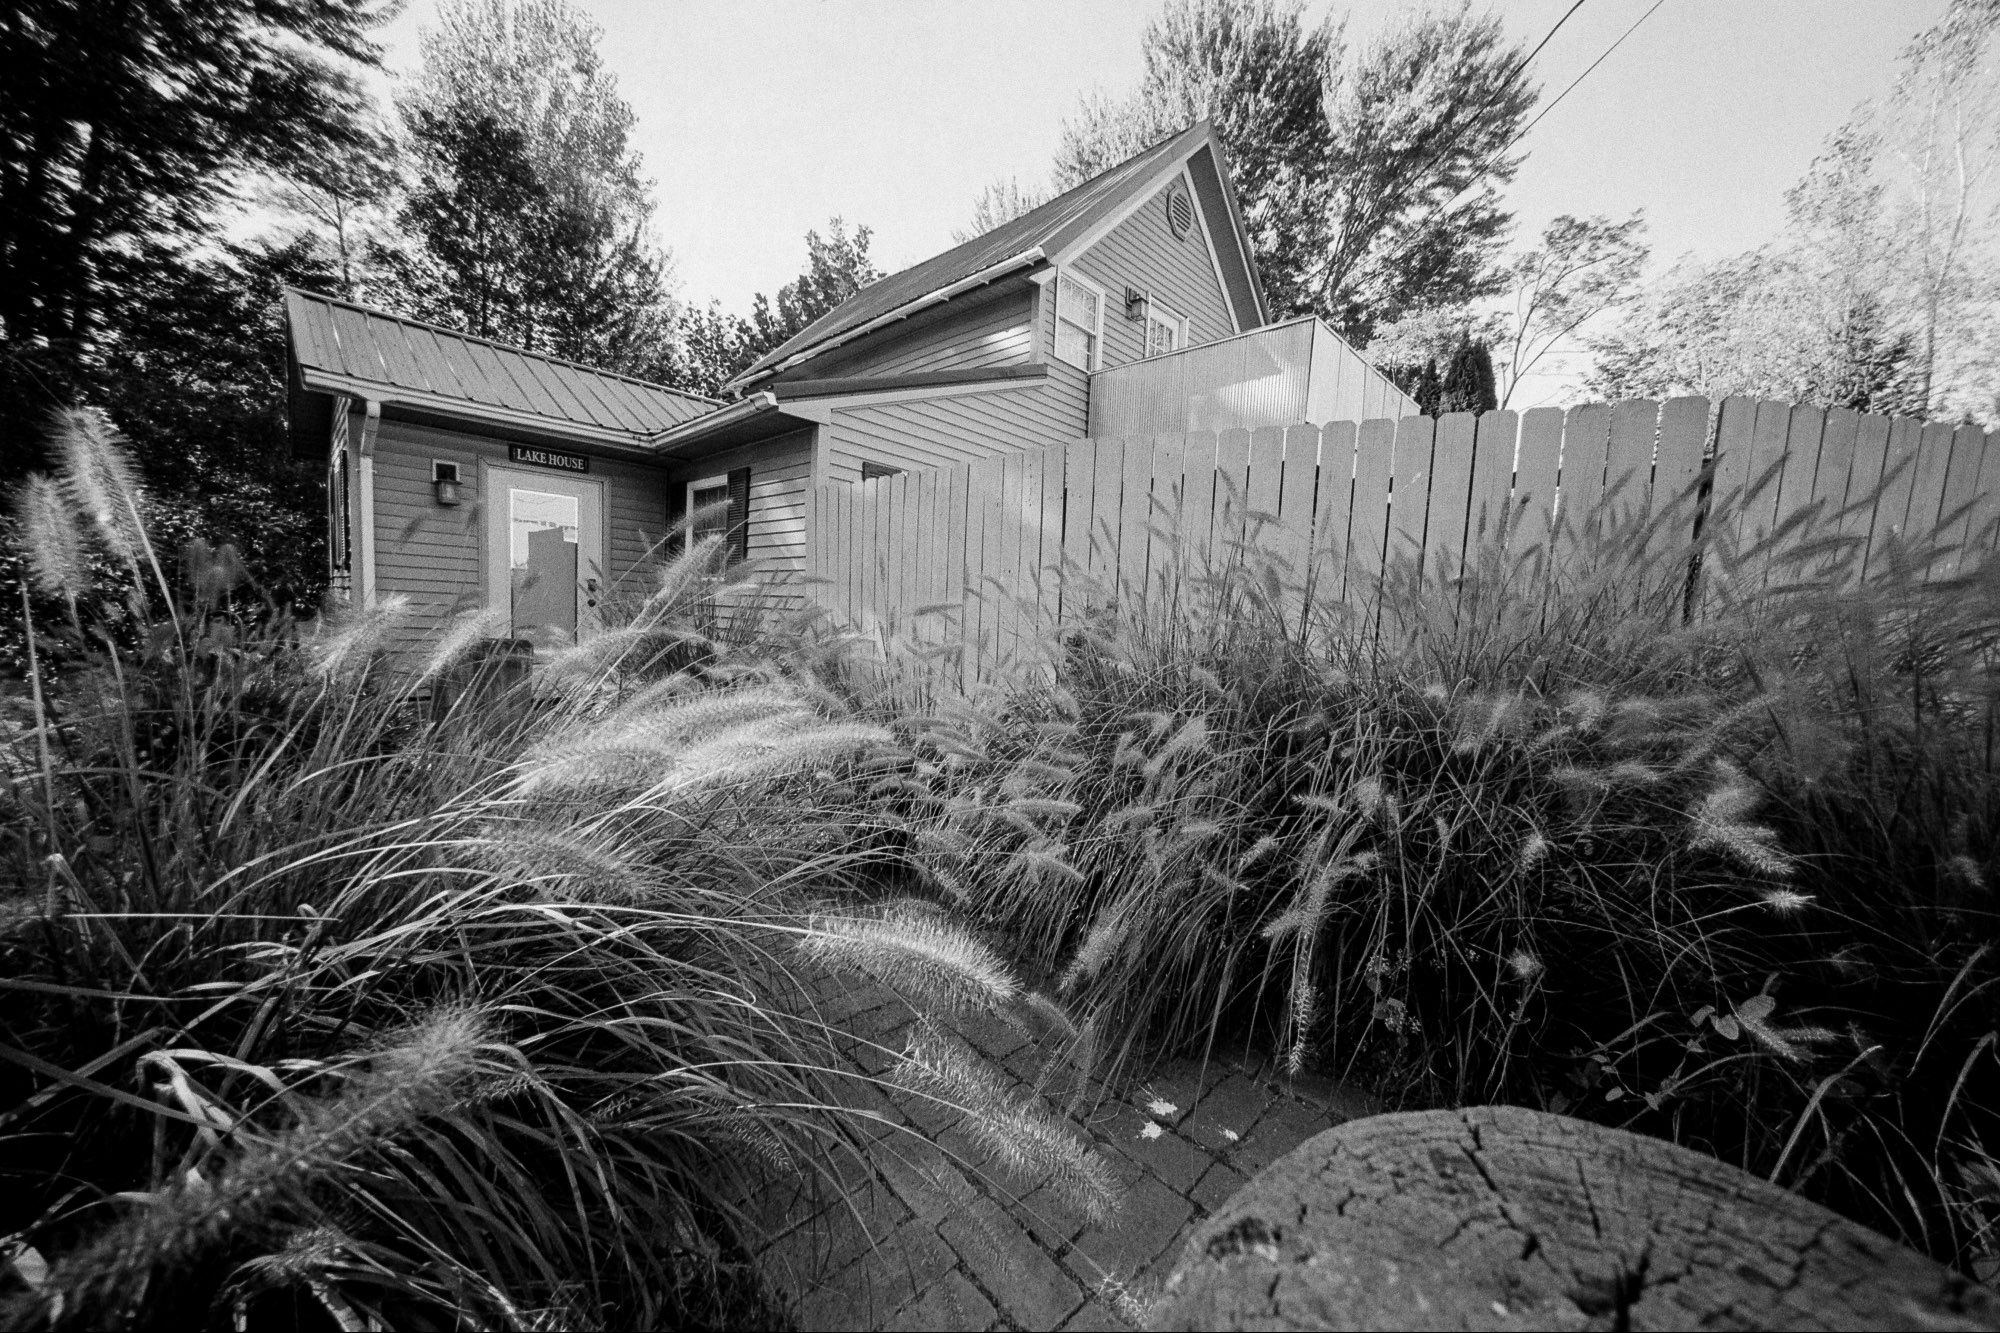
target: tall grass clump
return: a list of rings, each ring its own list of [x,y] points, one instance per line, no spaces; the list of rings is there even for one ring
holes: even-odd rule
[[[1095,590],[1073,570],[1045,671],[935,709],[917,722],[925,779],[910,799],[909,861],[972,917],[998,929],[1126,1059],[1231,1047],[1273,1051],[1287,1067],[1367,1084],[1399,1107],[1510,1101],[1642,1130],[1700,1148],[1822,1200],[1969,1270],[1989,1272],[2000,1242],[2000,968],[1994,899],[2000,563],[1940,542],[1814,537],[1865,525],[1874,499],[1751,544],[1735,539],[1740,498],[1693,490],[1653,515],[1629,502],[1536,533],[1526,516],[1477,531],[1465,556],[1403,549],[1376,578],[1358,562],[1292,570],[1251,530],[1214,553],[1163,524],[1153,535],[1146,586]]]
[[[109,553],[128,576],[113,609],[30,624],[36,665],[12,699],[0,801],[0,1289],[0,1322],[12,1327],[122,1328],[333,1323],[343,1328],[624,1327],[767,1323],[778,1318],[749,1261],[760,1184],[775,1175],[837,1191],[844,1158],[868,1149],[811,982],[857,935],[812,917],[868,892],[877,850],[870,792],[909,763],[896,741],[799,670],[741,650],[744,613],[729,616],[718,550],[699,544],[629,595],[625,623],[514,682],[479,650],[492,625],[471,612],[431,634],[394,598],[301,625],[244,594],[228,552],[193,552],[179,587],[156,556],[115,437],[94,417],[66,423],[61,476],[30,485],[22,505],[43,592],[76,600],[79,560]],[[865,938],[886,965],[950,981],[950,931]]]

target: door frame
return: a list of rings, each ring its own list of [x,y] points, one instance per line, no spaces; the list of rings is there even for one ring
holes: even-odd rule
[[[595,490],[599,549],[594,558],[600,586],[600,602],[610,589],[610,514],[605,479],[532,468],[481,458],[479,472],[479,498],[481,517],[479,538],[480,568],[480,594],[483,606],[495,607],[496,573],[494,567],[494,525],[501,510],[498,492],[507,486],[507,476],[553,481]],[[597,615],[587,617],[579,606],[578,641],[586,641],[602,631],[602,606]],[[584,547],[579,511],[579,578],[593,577],[587,570],[593,559]],[[550,493],[561,493],[557,486],[547,486]],[[510,615],[507,636],[512,637],[513,629]]]

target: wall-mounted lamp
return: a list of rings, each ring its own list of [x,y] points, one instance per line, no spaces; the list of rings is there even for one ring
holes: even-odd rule
[[[1127,286],[1125,293],[1125,314],[1127,319],[1136,321],[1144,319],[1147,313],[1149,302],[1149,293],[1145,290]]]
[[[436,503],[442,507],[454,507],[460,504],[460,486],[459,465],[451,462],[433,462],[433,483]]]

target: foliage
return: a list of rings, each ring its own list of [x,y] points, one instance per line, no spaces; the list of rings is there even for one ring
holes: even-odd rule
[[[1639,237],[1644,227],[1640,213],[1618,223],[1603,217],[1584,219],[1559,215],[1543,231],[1540,247],[1523,253],[1510,268],[1513,308],[1502,348],[1500,405],[1505,407],[1522,380],[1552,350],[1586,323],[1628,299],[1638,282],[1650,250]]]
[[[887,1132],[818,1006],[828,970],[886,976],[921,1016],[906,1083],[918,1097],[945,1096],[1022,1167],[1102,1211],[1104,1169],[1055,1117],[1011,1104],[976,1058],[932,1056],[958,1016],[1000,1014],[1033,996],[988,952],[947,922],[910,930],[911,906],[872,907],[876,833],[891,821],[868,794],[909,762],[891,736],[816,683],[810,661],[788,668],[701,630],[701,609],[730,594],[712,541],[624,591],[629,620],[518,684],[478,652],[487,619],[473,612],[426,636],[399,603],[307,626],[239,604],[226,558],[165,576],[116,443],[82,420],[62,437],[62,473],[31,488],[37,580],[59,595],[75,573],[62,554],[94,549],[134,575],[120,623],[63,616],[37,634],[85,641],[60,683],[35,670],[9,708],[0,865],[0,1230],[0,1324],[44,1328],[547,1327],[768,1326],[777,1319],[750,1263],[763,1184],[837,1197]]]
[[[882,275],[868,254],[873,231],[864,224],[849,234],[843,218],[830,219],[825,237],[815,230],[806,232],[807,264],[799,277],[779,288],[775,301],[761,292],[755,296],[750,318],[726,315],[715,302],[705,310],[684,312],[679,325],[679,343],[662,378],[674,385],[713,395],[721,393],[739,374]]]
[[[1087,99],[1066,126],[1055,175],[1063,189],[1197,120],[1211,117],[1228,155],[1266,291],[1276,310],[1318,313],[1359,344],[1369,340],[1377,324],[1425,307],[1456,304],[1500,290],[1492,260],[1511,219],[1499,206],[1495,187],[1512,179],[1519,162],[1507,154],[1536,98],[1520,49],[1505,45],[1498,16],[1475,17],[1466,1],[1423,8],[1349,59],[1340,28],[1306,23],[1303,5],[1285,0],[1171,0],[1144,36],[1145,73],[1139,88],[1125,100]]]
[[[1047,190],[1034,186],[1023,187],[1016,176],[995,180],[986,187],[975,202],[971,219],[964,229],[954,229],[951,235],[955,244],[963,244],[1027,213],[1047,202],[1050,196]]]
[[[441,10],[439,27],[423,35],[424,66],[399,104],[415,160],[416,178],[398,214],[414,245],[384,253],[408,304],[434,320],[474,333],[616,371],[645,372],[663,356],[673,327],[669,260],[652,240],[650,187],[628,142],[634,118],[596,49],[602,30],[562,0],[462,0]]]
[[[1122,100],[1092,95],[1065,121],[1054,171],[1056,189],[1066,190],[1204,118],[1212,119],[1225,149],[1268,295],[1276,308],[1289,309],[1300,300],[1302,276],[1317,238],[1312,191],[1333,148],[1320,102],[1325,69],[1340,51],[1338,30],[1306,21],[1302,4],[1286,0],[1172,0],[1147,27],[1141,41],[1144,72],[1138,89]]]
[[[1926,580],[1958,558],[1950,547],[1879,548],[1864,573],[1852,544],[1798,541],[1795,530],[1748,549],[1712,519],[1699,549],[1673,539],[1704,501],[1698,487],[1649,520],[1629,513],[1557,534],[1560,561],[1489,531],[1460,565],[1401,551],[1378,594],[1322,567],[1312,593],[1252,535],[1209,562],[1164,528],[1145,590],[1100,588],[1073,571],[1063,598],[1108,609],[1046,646],[1055,674],[938,708],[927,723],[932,780],[910,856],[973,919],[1007,936],[1115,1049],[1134,1059],[1240,1045],[1285,1053],[1292,1067],[1367,1083],[1402,1107],[1513,1101],[1668,1136],[1778,1180],[1970,1271],[1988,1271],[2000,1246],[1993,1176],[2000,1090],[2000,961],[1991,891],[2000,803],[1991,745],[2000,595],[1993,571]],[[1700,594],[1690,601],[1691,550],[1702,552]]]
[[[1589,388],[1601,396],[1744,393],[1922,416],[2000,419],[2000,391],[1988,314],[2000,293],[2000,254],[1994,250],[1995,182],[1999,180],[2000,8],[1955,0],[1940,22],[1911,42],[1891,96],[1860,108],[1786,197],[1787,223],[1780,237],[1754,251],[1703,265],[1685,259],[1645,290],[1620,327],[1594,343],[1599,360]]]
[[[368,37],[383,7],[375,0],[154,0],[50,4],[13,0],[0,13],[0,265],[0,479],[14,480],[38,463],[42,419],[89,375],[116,309],[111,295],[179,260],[179,245],[208,229],[210,211],[245,170],[280,167],[339,150],[356,135],[364,97],[352,71],[376,63],[379,53]]]

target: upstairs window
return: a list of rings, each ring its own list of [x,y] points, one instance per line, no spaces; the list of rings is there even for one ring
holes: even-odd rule
[[[1179,350],[1187,345],[1187,320],[1156,301],[1149,301],[1146,315],[1145,356],[1152,357]]]
[[[1071,273],[1062,273],[1058,279],[1057,314],[1054,349],[1056,357],[1086,371],[1095,371],[1100,364],[1105,297],[1102,289]]]

